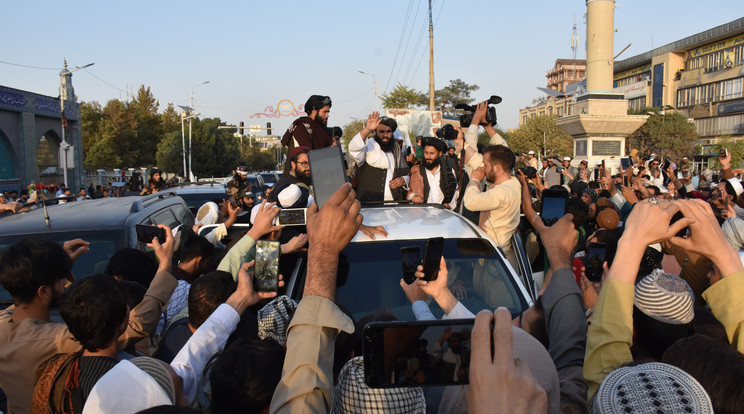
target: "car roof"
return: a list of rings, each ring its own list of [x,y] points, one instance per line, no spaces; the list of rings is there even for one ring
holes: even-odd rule
[[[201,183],[194,183],[182,184],[168,188],[167,191],[172,191],[178,194],[212,193],[226,193],[226,183],[216,182],[205,183],[199,182]]]
[[[183,200],[171,193],[157,193],[158,195],[142,197],[138,196],[114,197],[72,202],[46,206],[51,225],[46,226],[44,208],[36,208],[29,211],[0,218],[0,235],[31,234],[50,232],[82,231],[91,230],[122,230],[124,223],[131,214],[141,211],[156,203],[164,207],[173,203],[159,202],[171,198],[183,204]]]
[[[389,235],[381,240],[399,240],[426,239],[438,237],[451,238],[485,238],[490,241],[486,234],[471,222],[462,216],[440,206],[420,204],[416,205],[380,206],[362,208],[361,213],[364,218],[363,223],[368,226],[382,225]],[[351,242],[359,242],[370,241],[371,239],[359,231]]]

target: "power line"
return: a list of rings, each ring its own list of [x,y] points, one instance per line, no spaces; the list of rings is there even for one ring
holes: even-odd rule
[[[13,63],[12,62],[0,61],[0,63],[1,63],[9,65],[22,67],[35,69],[46,70],[62,70],[62,68],[56,67],[57,68],[49,67],[40,67],[28,65]]]
[[[425,55],[426,54],[422,52],[415,70],[414,70],[410,80],[409,84],[413,82],[413,79],[418,71]],[[437,15],[437,17],[434,23],[434,27],[436,28],[439,18],[441,15],[446,0],[443,0],[439,11]],[[423,52],[426,49],[422,49]]]
[[[87,73],[91,75],[91,76],[108,85],[122,92],[128,93],[128,91],[110,83],[99,77],[94,74],[87,69],[82,69]]]
[[[416,13],[415,11],[414,16],[414,20],[412,21],[408,37],[404,51],[403,55],[401,58],[401,66],[400,64],[396,73],[396,78],[395,83],[398,83],[398,79],[400,78],[400,72],[402,68],[402,63],[405,59],[410,43],[414,27],[416,26],[416,16],[420,8],[420,1],[417,5]]]
[[[396,52],[393,64],[391,68],[390,74],[385,88],[385,93],[388,90],[390,82],[392,79],[392,75],[394,71],[402,44],[405,33],[408,23],[412,7],[413,0],[409,0],[409,4],[403,26],[402,28],[398,46]]]

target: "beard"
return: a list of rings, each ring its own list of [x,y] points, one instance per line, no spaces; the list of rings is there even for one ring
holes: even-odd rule
[[[313,183],[312,182],[310,174],[308,172],[307,174],[295,169],[294,172],[295,177],[301,182],[306,185],[309,186]]]
[[[327,126],[327,121],[316,115],[313,119],[316,123],[325,129]]]
[[[390,152],[393,150],[395,143],[393,138],[388,139],[387,143],[377,136],[374,137],[375,140],[380,146],[383,152]]]
[[[440,166],[441,162],[440,158],[435,158],[434,160],[428,161],[430,160],[425,160],[425,168],[429,170],[431,170],[439,166]]]

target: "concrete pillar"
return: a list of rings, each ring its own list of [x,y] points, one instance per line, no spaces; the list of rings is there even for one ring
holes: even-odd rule
[[[613,88],[613,54],[614,24],[614,0],[586,0],[587,9],[586,60],[587,93],[600,92],[611,92]]]

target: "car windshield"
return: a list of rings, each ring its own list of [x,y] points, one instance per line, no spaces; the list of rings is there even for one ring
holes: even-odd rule
[[[399,241],[364,243],[352,243],[344,251],[341,259],[336,302],[348,310],[356,320],[373,311],[382,308],[393,313],[400,320],[415,320],[410,303],[399,284],[402,277],[401,248],[414,246],[419,248],[422,255],[425,250],[426,240],[407,240]],[[510,272],[499,255],[485,239],[446,239],[443,252],[447,265],[449,275],[448,285],[451,290],[463,288],[467,296],[459,301],[475,314],[484,309],[492,310],[499,306],[504,306],[515,316],[520,314],[528,305]],[[428,300],[428,306],[437,319],[443,317],[443,312],[434,300]],[[300,298],[302,293],[297,289],[293,293],[296,299]]]
[[[86,231],[41,233],[33,235],[32,237],[53,240],[61,244],[68,240],[80,238],[90,243],[90,252],[80,255],[74,263],[72,270],[73,275],[77,278],[86,277],[98,273],[104,272],[109,260],[117,250],[124,247],[124,235],[123,231]],[[0,236],[0,251],[2,251],[23,238],[22,236],[12,235],[14,236]],[[4,289],[0,287],[0,302],[3,302],[12,300],[8,292]]]
[[[204,192],[182,193],[177,194],[186,202],[190,211],[194,214],[196,214],[199,208],[204,204],[211,201],[219,204],[228,197],[224,189],[221,190],[217,189],[213,192]]]
[[[272,173],[262,173],[261,175],[264,180],[265,183],[269,184],[273,184],[277,182],[276,180],[276,176]]]
[[[259,182],[257,177],[252,177],[248,176],[245,181],[248,184],[252,186],[260,186]]]

